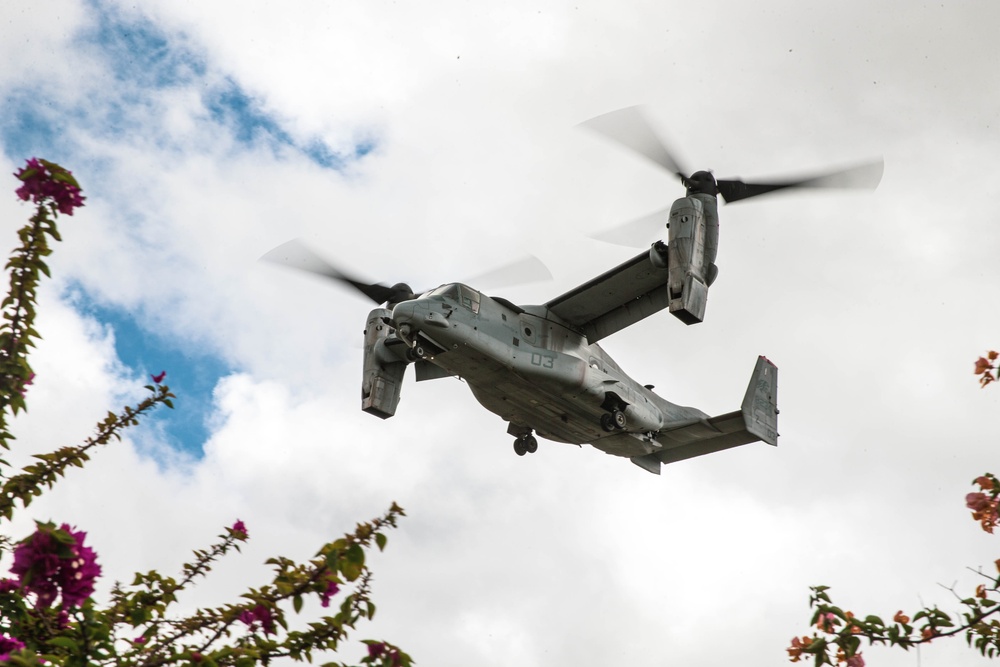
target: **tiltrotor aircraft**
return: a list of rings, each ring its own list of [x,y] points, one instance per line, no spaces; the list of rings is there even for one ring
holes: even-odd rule
[[[658,241],[634,258],[541,305],[518,305],[461,283],[449,283],[419,294],[402,282],[390,287],[350,277],[293,240],[271,251],[263,259],[315,273],[351,286],[379,305],[368,316],[364,336],[362,410],[384,419],[395,415],[406,368],[413,364],[417,381],[454,376],[464,379],[480,404],[506,421],[518,456],[538,450],[536,435],[555,442],[592,446],[607,453],[627,458],[646,471],[659,474],[661,465],[758,441],[777,445],[777,367],[766,358],[758,358],[740,409],[713,418],[698,409],[672,404],[626,374],[597,342],[665,308],[688,325],[703,321],[708,287],[718,274],[715,264],[718,236],[717,194],[728,202],[793,187],[873,187],[881,176],[881,163],[810,178],[754,184],[736,180],[717,180],[706,170],[687,175],[657,139],[637,109],[629,108],[596,118],[585,125],[623,143],[680,176],[688,192],[670,206],[668,244]],[[656,219],[652,216],[631,225],[630,232]]]

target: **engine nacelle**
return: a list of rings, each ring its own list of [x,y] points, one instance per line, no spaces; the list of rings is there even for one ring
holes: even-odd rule
[[[392,328],[385,322],[392,312],[385,308],[376,308],[369,314],[365,333],[363,360],[362,410],[384,419],[394,416],[400,397],[401,387],[408,362],[405,357],[406,345],[392,334]],[[386,344],[387,340],[396,342],[391,347]]]
[[[694,194],[675,201],[670,211],[668,250],[669,311],[688,325],[703,321],[707,300],[708,288],[715,279],[718,272],[715,262],[718,246],[718,218],[716,198],[712,195]]]

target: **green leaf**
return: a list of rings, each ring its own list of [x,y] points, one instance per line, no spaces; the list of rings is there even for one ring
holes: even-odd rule
[[[73,651],[79,650],[79,645],[75,640],[69,637],[61,636],[57,636],[48,640],[47,644],[52,646],[64,648]]]
[[[359,578],[363,569],[361,565],[349,562],[344,562],[340,569],[346,580],[353,582]]]
[[[375,539],[376,543],[380,551],[384,551],[387,542],[387,538],[384,534],[380,533],[375,533]]]
[[[361,566],[363,566],[365,561],[365,554],[363,549],[360,545],[355,543],[349,547],[345,555],[348,562]]]
[[[299,614],[303,605],[303,600],[301,595],[295,595],[293,598],[293,607],[295,612]]]

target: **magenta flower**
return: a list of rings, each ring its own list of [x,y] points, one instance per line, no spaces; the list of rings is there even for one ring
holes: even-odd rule
[[[75,208],[82,207],[84,199],[79,185],[71,172],[54,163],[38,158],[28,159],[26,166],[14,174],[23,184],[16,191],[17,196],[25,201],[31,200],[40,205],[45,199],[51,199],[60,213],[72,215]]]
[[[246,541],[248,538],[247,528],[242,520],[237,520],[229,530],[231,536],[240,541]]]
[[[7,593],[11,593],[20,589],[20,584],[16,580],[8,578],[0,579],[0,594]]]
[[[62,524],[61,529],[70,533],[75,542],[74,555],[63,568],[60,583],[62,590],[63,607],[79,607],[89,597],[93,594],[95,581],[101,573],[101,568],[96,562],[96,554],[93,549],[84,545],[86,533],[82,531],[73,532],[67,524]]]
[[[33,384],[33,381],[36,375],[32,372],[27,379],[23,381],[22,385],[19,391],[19,393],[22,398],[26,397],[26,394],[29,386]]]
[[[336,581],[330,579],[327,583],[327,588],[321,595],[321,605],[325,608],[329,607],[331,598],[339,592],[339,587]]]
[[[162,383],[168,373],[165,370],[157,375],[150,375],[154,383],[158,384]]]
[[[386,652],[387,648],[385,644],[380,642],[372,642],[367,645],[367,650],[370,658],[377,658]]]
[[[63,608],[80,606],[93,593],[95,581],[101,573],[101,568],[96,561],[96,553],[84,544],[86,533],[82,531],[75,531],[67,524],[63,524],[58,531],[50,524],[39,524],[36,532],[18,544],[14,551],[14,563],[10,571],[19,577],[19,587],[26,593],[36,594],[36,607],[50,607],[61,593]]]
[[[16,638],[4,635],[0,635],[0,662],[4,662],[10,659],[10,654],[15,651],[19,651],[25,648],[25,644]]]
[[[258,604],[251,610],[245,610],[239,615],[238,619],[248,625],[250,631],[256,631],[257,623],[260,623],[265,634],[276,634],[274,618],[270,609],[264,605]]]

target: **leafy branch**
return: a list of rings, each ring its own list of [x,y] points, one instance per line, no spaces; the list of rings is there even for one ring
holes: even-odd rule
[[[24,467],[21,474],[8,478],[0,488],[0,517],[12,519],[16,501],[20,501],[23,507],[29,506],[33,498],[42,494],[44,488],[51,488],[59,478],[64,476],[70,467],[82,467],[90,459],[89,450],[100,445],[108,444],[112,439],[120,441],[122,431],[139,423],[139,418],[161,403],[171,408],[173,395],[167,385],[147,385],[151,395],[134,406],[127,406],[118,414],[109,412],[106,418],[98,424],[96,434],[87,439],[82,445],[63,447],[52,452],[33,456],[40,462]]]

